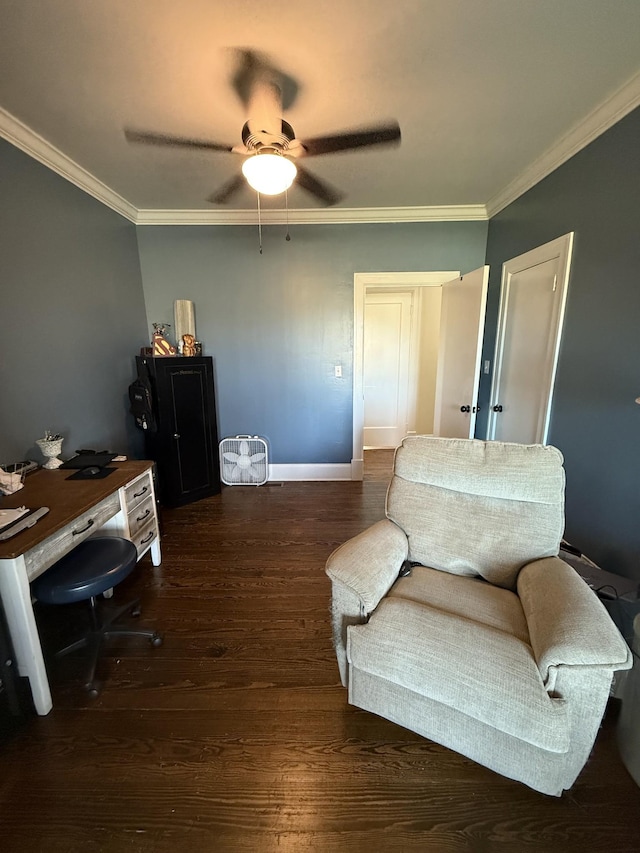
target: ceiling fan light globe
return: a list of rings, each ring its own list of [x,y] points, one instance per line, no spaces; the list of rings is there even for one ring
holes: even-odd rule
[[[266,195],[277,195],[285,191],[292,185],[297,173],[295,165],[289,160],[278,154],[255,154],[246,159],[242,167],[242,171],[250,186],[259,193]]]

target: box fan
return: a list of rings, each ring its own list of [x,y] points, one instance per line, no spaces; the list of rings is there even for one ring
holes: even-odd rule
[[[221,481],[227,485],[261,485],[267,482],[269,474],[268,467],[268,450],[266,441],[258,436],[242,435],[222,439],[219,446]]]

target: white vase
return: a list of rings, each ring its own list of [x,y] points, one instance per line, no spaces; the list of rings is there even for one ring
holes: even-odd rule
[[[36,443],[43,455],[47,460],[42,467],[49,470],[56,469],[60,467],[63,464],[63,460],[57,458],[61,451],[63,439],[52,440],[44,439],[38,439]]]

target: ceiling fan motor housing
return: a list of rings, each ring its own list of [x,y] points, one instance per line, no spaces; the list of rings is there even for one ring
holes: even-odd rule
[[[250,151],[257,151],[264,147],[272,148],[285,153],[288,148],[290,143],[295,137],[294,130],[290,124],[283,120],[281,120],[282,131],[279,135],[270,133],[266,130],[262,130],[257,132],[252,132],[248,121],[245,123],[242,129],[242,140],[246,148]]]

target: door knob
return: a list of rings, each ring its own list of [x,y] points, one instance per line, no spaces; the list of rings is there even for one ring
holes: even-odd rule
[[[460,407],[460,411],[464,413],[466,412],[470,412],[471,411],[471,407],[468,405],[464,406],[464,405]]]
[[[494,406],[493,407],[493,411],[498,413],[503,411],[503,409],[502,405],[496,405]]]

